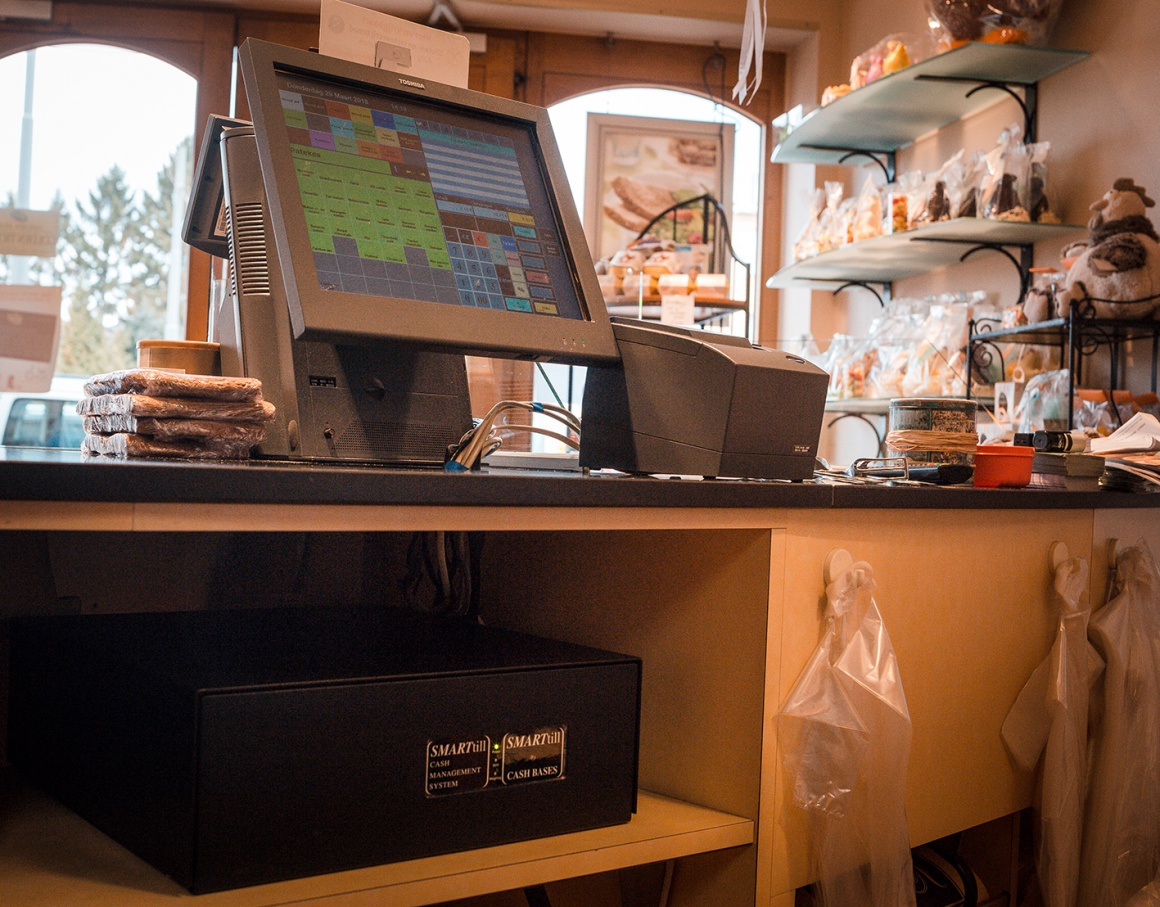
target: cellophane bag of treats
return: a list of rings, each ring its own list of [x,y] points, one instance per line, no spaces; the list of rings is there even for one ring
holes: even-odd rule
[[[869,396],[880,399],[887,399],[902,396],[906,374],[912,353],[923,340],[923,313],[929,304],[926,300],[903,298],[888,302],[881,317],[877,319],[873,333],[878,347],[877,361],[868,378]]]
[[[949,175],[957,168],[961,168],[961,161],[964,153],[961,149],[939,168],[926,175],[922,183],[920,199],[921,203],[911,223],[912,228],[951,219],[953,213],[950,198],[949,186],[954,178]]]
[[[980,217],[979,199],[988,174],[986,156],[982,150],[977,150],[962,164],[961,185],[956,187],[953,182],[948,190],[952,198],[952,218],[968,217]]]
[[[986,156],[987,176],[980,195],[980,213],[982,217],[996,220],[1028,222],[1031,218],[1031,159],[1028,147],[1022,140],[1022,126],[1013,125],[1001,132],[997,145]]]
[[[826,252],[845,244],[846,229],[842,221],[840,210],[845,189],[844,185],[837,181],[828,181],[824,184],[826,204],[819,218],[819,228],[817,236],[817,247],[819,253]]]
[[[894,33],[884,37],[873,46],[854,58],[851,65],[849,85],[853,89],[860,88],[882,77],[899,71],[930,56],[933,50],[931,36],[923,34]]]
[[[836,333],[832,337],[818,364],[830,377],[827,394],[831,398],[841,398],[842,380],[841,373],[854,345],[858,342],[857,339],[845,334]]]
[[[939,51],[949,50],[973,41],[1001,44],[1008,43],[1042,46],[1047,44],[1062,6],[1062,0],[924,0],[932,36]]]
[[[806,222],[793,246],[793,253],[794,261],[801,261],[812,257],[818,253],[818,243],[817,239],[820,228],[820,218],[825,206],[825,190],[819,187],[812,193],[809,210]]]
[[[856,199],[855,212],[852,227],[852,239],[857,242],[883,234],[883,209],[881,192],[872,179],[867,178],[864,182]]]

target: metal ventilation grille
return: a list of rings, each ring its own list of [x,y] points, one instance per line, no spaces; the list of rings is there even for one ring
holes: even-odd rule
[[[435,427],[407,426],[397,423],[368,422],[354,419],[334,441],[335,449],[346,453],[378,455],[390,454],[398,457],[441,460],[449,442],[445,431]]]
[[[263,210],[261,202],[243,202],[227,208],[227,216],[230,220],[228,235],[231,255],[234,265],[231,274],[232,288],[237,295],[240,280],[242,295],[270,294],[270,275],[263,223]]]

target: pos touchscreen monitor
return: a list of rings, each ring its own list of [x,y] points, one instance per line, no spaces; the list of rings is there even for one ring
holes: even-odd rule
[[[585,364],[616,361],[618,353],[601,292],[545,109],[252,39],[244,43],[240,59],[293,334],[299,340],[355,345],[397,343],[425,350]]]

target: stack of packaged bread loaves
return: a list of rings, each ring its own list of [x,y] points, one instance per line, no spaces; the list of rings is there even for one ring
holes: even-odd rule
[[[244,458],[265,436],[268,423],[274,418],[275,406],[262,398],[261,383],[256,379],[192,375],[155,369],[139,368],[94,376],[85,384],[85,395],[77,404],[77,411],[83,418],[85,433],[82,449],[85,454],[127,457]]]

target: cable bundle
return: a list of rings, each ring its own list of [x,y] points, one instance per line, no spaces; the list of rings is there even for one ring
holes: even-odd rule
[[[463,435],[444,469],[450,472],[469,471],[477,466],[483,457],[502,446],[501,434],[525,432],[539,434],[556,439],[574,449],[579,449],[580,420],[566,408],[554,404],[505,400],[496,403],[472,430]],[[546,415],[562,423],[568,429],[569,435],[537,426],[496,423],[500,416],[511,409]]]
[[[85,396],[77,403],[76,412],[82,416],[86,434],[81,448],[84,453],[126,457],[243,458],[265,437],[268,423],[274,416],[275,406],[262,398],[260,382],[256,379],[193,375],[153,369],[133,369],[94,376],[85,384]]]

